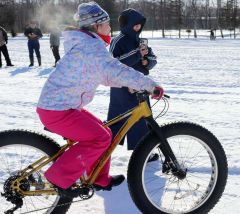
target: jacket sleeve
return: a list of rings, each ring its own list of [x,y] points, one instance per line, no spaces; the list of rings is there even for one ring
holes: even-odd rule
[[[42,34],[41,30],[39,29],[38,28],[37,34],[38,38],[42,38],[43,35]]]
[[[145,67],[149,70],[151,70],[157,63],[157,58],[154,54],[151,48],[148,48],[148,52],[149,52],[145,58],[147,59],[148,63]]]
[[[50,43],[50,46],[54,46],[54,36],[52,32],[50,34],[50,41],[49,39]]]
[[[118,59],[111,57],[107,50],[102,50],[102,48],[100,52],[99,50],[95,56],[96,62],[95,60],[96,65],[95,66],[98,74],[98,78],[101,79],[101,84],[108,86],[115,87],[127,87],[132,88],[138,90],[143,90],[152,91],[154,87],[158,84],[148,77],[137,71],[132,68],[121,63]]]
[[[24,34],[27,38],[29,33],[30,33],[28,28],[25,28],[24,33]]]
[[[0,29],[2,32],[4,39],[7,44],[8,41],[8,36],[6,30],[4,28],[0,28]]]
[[[110,48],[110,52],[111,52],[113,57],[118,59],[122,63],[131,67],[136,64],[141,60],[141,56],[139,48],[135,49],[132,50],[126,53],[124,53],[122,52],[120,46],[121,48],[121,40],[115,43],[111,43]],[[125,43],[124,45],[126,45]]]

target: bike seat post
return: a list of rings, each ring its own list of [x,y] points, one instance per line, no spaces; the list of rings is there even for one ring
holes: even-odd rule
[[[65,139],[67,140],[67,144],[70,146],[71,146],[76,142],[74,141],[69,139]]]

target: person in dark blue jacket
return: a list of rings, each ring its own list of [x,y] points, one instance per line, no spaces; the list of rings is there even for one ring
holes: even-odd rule
[[[2,27],[0,25],[0,68],[2,67],[2,63],[1,54],[2,53],[5,58],[7,65],[8,66],[14,66],[11,62],[8,51],[7,46],[8,40],[8,36],[6,30]]]
[[[33,54],[35,50],[39,66],[41,66],[41,60],[40,49],[39,38],[41,38],[43,36],[41,31],[38,27],[37,29],[37,23],[35,21],[31,21],[29,26],[25,29],[24,35],[28,38],[28,43],[29,55],[30,63],[29,67],[33,66],[34,64],[34,58]]]
[[[139,36],[146,21],[146,18],[137,11],[133,9],[128,9],[123,11],[120,15],[118,20],[120,25],[120,34],[115,37],[111,42],[110,47],[110,51],[113,57],[119,59],[122,63],[127,65],[137,70],[145,75],[149,75],[149,70],[155,66],[157,62],[156,57],[153,53],[151,48],[140,44],[141,40]],[[133,93],[132,89],[124,87],[120,88],[111,87],[110,92],[110,101],[108,113],[108,120],[109,120],[126,111],[136,106],[138,102],[136,95]],[[148,132],[148,127],[143,119],[136,124],[131,128],[127,134],[127,141],[129,150],[133,150],[141,138]],[[114,137],[117,133],[124,122],[123,121],[110,127],[112,131]],[[159,157],[155,154],[150,158],[156,159]],[[123,144],[124,139],[123,139],[121,144]]]

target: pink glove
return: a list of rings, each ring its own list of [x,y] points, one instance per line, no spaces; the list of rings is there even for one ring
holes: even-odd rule
[[[160,100],[164,94],[164,89],[163,88],[159,86],[155,86],[154,90],[153,90],[151,98],[154,99]]]

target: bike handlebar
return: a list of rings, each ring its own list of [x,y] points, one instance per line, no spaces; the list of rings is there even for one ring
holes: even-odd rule
[[[139,100],[145,100],[150,94],[151,96],[151,93],[145,90],[143,91],[137,91],[136,94]],[[165,94],[162,96],[168,99],[170,99],[170,96],[166,94]]]
[[[154,90],[153,94],[154,94],[158,96],[160,95],[160,91],[158,90]],[[169,95],[165,94],[163,95],[164,97],[169,99],[171,97]]]
[[[166,94],[162,95],[166,98],[170,99],[170,96]]]

